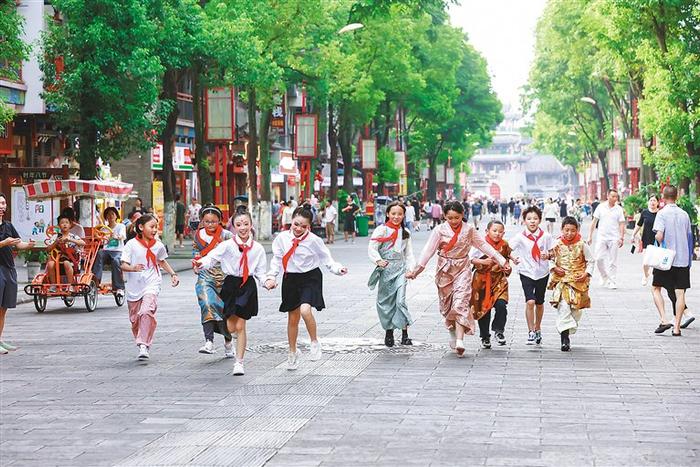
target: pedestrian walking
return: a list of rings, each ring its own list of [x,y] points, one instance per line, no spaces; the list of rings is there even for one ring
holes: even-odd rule
[[[435,200],[432,205],[430,210],[431,218],[432,223],[430,228],[431,230],[441,224],[442,214],[443,216],[443,210],[442,206],[438,200]]]
[[[0,193],[0,354],[6,354],[17,349],[17,347],[9,343],[2,340],[2,335],[4,327],[7,310],[12,308],[16,308],[18,287],[17,284],[17,274],[14,261],[13,250],[24,250],[33,248],[35,244],[33,240],[26,242],[22,241],[15,227],[8,221],[4,218],[7,207],[7,200],[4,194]]]
[[[136,237],[125,244],[122,254],[122,269],[126,274],[126,295],[132,331],[136,344],[139,349],[138,360],[145,360],[149,358],[157,323],[156,318],[158,296],[161,290],[162,278],[160,268],[164,269],[170,274],[172,287],[176,287],[179,283],[178,276],[166,260],[168,255],[165,247],[156,237],[158,230],[158,221],[153,215],[147,214],[140,217],[135,223]]]
[[[385,345],[392,348],[394,344],[394,330],[398,329],[402,330],[401,345],[413,345],[408,335],[408,327],[413,321],[409,313],[406,301],[406,272],[413,269],[415,262],[411,240],[410,230],[404,222],[406,208],[400,203],[396,201],[387,205],[387,215],[385,224],[375,229],[368,245],[368,254],[371,262],[376,266],[369,279],[368,284],[370,291],[377,287],[376,307],[380,323],[385,331]]]
[[[347,196],[347,206],[341,210],[345,213],[344,226],[344,241],[347,242],[350,237],[353,244],[354,243],[356,234],[355,225],[355,216],[360,212],[360,208],[354,201],[353,196]]]
[[[184,232],[185,225],[186,219],[186,209],[185,205],[181,200],[181,195],[177,194],[175,197],[175,227],[176,239],[178,240],[179,244],[178,243],[179,248],[183,248]]]
[[[548,252],[553,244],[552,237],[539,227],[542,220],[542,211],[536,206],[530,206],[523,211],[525,229],[511,238],[509,243],[513,251],[513,257],[517,265],[521,283],[526,302],[525,307],[525,314],[528,326],[528,334],[527,345],[541,344],[542,340],[541,326],[544,310],[545,295],[549,277]]]
[[[562,220],[569,215],[569,209],[567,200],[565,197],[559,200],[559,215]]]
[[[200,321],[202,326],[205,342],[198,352],[205,354],[214,354],[214,334],[218,333],[224,337],[224,354],[226,358],[234,358],[234,353],[231,334],[228,330],[223,312],[224,303],[221,297],[221,290],[225,278],[225,274],[217,262],[209,261],[208,267],[196,272],[198,277],[194,287],[200,309]],[[193,253],[195,262],[207,257],[220,243],[233,238],[233,233],[223,228],[221,223],[223,215],[219,208],[213,205],[208,205],[203,207],[199,213],[202,227],[195,230],[193,241]]]
[[[445,207],[446,223],[440,225],[432,232],[415,269],[405,276],[410,279],[417,277],[424,269],[433,255],[438,254],[435,282],[438,290],[439,308],[450,336],[449,344],[461,358],[465,350],[463,339],[465,334],[472,335],[475,329],[474,320],[470,309],[472,274],[469,256],[470,247],[475,247],[491,258],[507,271],[511,268],[505,259],[477,233],[473,227],[463,221],[463,208],[459,202],[448,202]]]
[[[500,206],[501,223],[505,224],[507,222],[508,212],[508,204],[505,199],[500,200],[499,208]]]
[[[681,336],[681,329],[686,327],[695,319],[686,310],[685,291],[690,288],[690,266],[692,258],[693,240],[689,215],[676,204],[678,193],[676,186],[666,186],[663,191],[664,207],[657,213],[653,227],[655,234],[655,240],[664,247],[674,251],[675,255],[670,269],[666,271],[658,269],[653,270],[652,290],[654,301],[660,316],[661,323],[656,333],[663,327],[662,333],[670,327],[665,318],[665,308],[661,293],[661,288],[672,289],[675,294],[673,336]],[[684,311],[687,316],[686,321],[683,322]]]
[[[558,204],[554,202],[551,198],[548,198],[544,206],[543,215],[546,223],[546,227],[548,234],[552,235],[554,231],[554,226],[556,222],[557,218]]]
[[[221,309],[225,323],[225,329],[229,334],[236,333],[236,345],[235,360],[232,375],[237,376],[244,375],[244,358],[247,342],[246,322],[258,314],[258,299],[256,278],[259,282],[264,279],[266,271],[266,254],[263,246],[252,238],[252,218],[248,212],[235,214],[233,221],[236,235],[221,242],[207,254],[193,262],[195,272],[201,274],[216,268],[225,276],[220,290],[220,297],[223,304]]]
[[[481,221],[482,217],[482,212],[483,204],[481,200],[477,199],[471,206],[472,216],[473,223],[476,230],[479,230],[479,225]]]
[[[326,243],[333,244],[335,239],[335,226],[337,222],[338,213],[336,209],[333,205],[331,200],[328,200],[323,214],[323,219],[325,223]]]
[[[200,213],[202,206],[195,197],[192,197],[189,204],[187,214],[187,219],[186,219],[189,229],[190,233],[193,237],[193,238],[199,227],[200,219]],[[274,212],[273,215],[274,218]]]
[[[405,214],[404,223],[406,228],[409,232],[413,231],[416,218],[416,213],[415,209],[412,204],[409,203],[405,205]]]
[[[588,238],[589,246],[593,241],[594,231],[598,228],[598,233],[594,247],[594,254],[600,274],[600,284],[611,289],[617,289],[617,263],[618,251],[624,245],[625,227],[625,218],[623,209],[619,204],[619,193],[615,190],[610,188],[607,198],[607,202],[599,204],[593,215],[593,219]]]
[[[557,312],[556,328],[560,335],[562,351],[570,351],[570,335],[576,332],[582,316],[583,310],[590,307],[589,289],[590,281],[594,268],[594,259],[588,244],[582,241],[577,220],[573,217],[565,216],[561,225],[561,237],[555,242],[550,254],[550,267],[551,273],[548,289],[552,290],[550,302]]]
[[[650,195],[647,204],[647,209],[642,210],[632,235],[633,242],[641,245],[640,250],[644,251],[648,246],[653,244],[655,240],[655,234],[653,230],[654,221],[659,210],[659,201],[657,195]],[[650,273],[650,267],[643,265],[642,285],[647,286]]]
[[[476,248],[472,248],[470,252],[471,261],[474,266],[474,274],[472,282],[472,291],[471,302],[474,318],[478,320],[482,348],[491,349],[490,331],[489,326],[493,330],[498,344],[505,345],[506,341],[504,331],[507,319],[508,287],[508,279],[510,271],[506,272],[500,265]],[[488,224],[485,241],[508,261],[510,261],[511,249],[507,241],[503,239],[505,227],[501,221],[492,221]],[[491,323],[492,309],[496,309],[492,325]]]
[[[520,201],[517,201],[514,206],[513,211],[513,221],[514,225],[518,225],[521,221],[522,211],[522,205]]]
[[[126,228],[122,223],[118,223],[119,213],[116,208],[110,206],[104,210],[103,216],[110,230],[109,236],[105,245],[97,252],[92,270],[98,284],[101,282],[103,273],[104,264],[109,259],[111,266],[111,282],[112,290],[115,295],[124,295],[124,284],[123,275],[121,269],[121,256],[126,238]]]
[[[326,307],[323,297],[323,276],[319,267],[324,264],[333,274],[342,275],[347,274],[347,268],[333,260],[329,250],[320,238],[311,232],[312,213],[302,208],[294,212],[291,230],[280,233],[272,244],[273,255],[265,284],[265,288],[272,289],[277,286],[276,279],[281,270],[283,274],[282,287],[282,302],[278,311],[288,313],[288,329],[289,349],[287,370],[296,370],[298,366],[299,353],[297,349],[297,343],[299,320],[303,318],[311,343],[309,359],[315,362],[321,358],[322,349],[317,337],[317,327],[312,308],[319,311]]]

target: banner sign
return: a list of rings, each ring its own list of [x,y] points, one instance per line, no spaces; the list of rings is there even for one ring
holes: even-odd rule
[[[361,146],[360,144],[362,163],[362,170],[377,170],[377,143],[375,139],[360,139]]]
[[[627,139],[627,144],[626,165],[628,169],[633,168],[640,169],[642,165],[641,152],[641,140],[637,138]]]
[[[317,138],[318,116],[314,114],[297,114],[295,117],[294,154],[297,159],[315,159],[317,156]]]
[[[205,136],[208,142],[226,142],[235,140],[235,95],[234,88],[207,88],[205,105],[206,127]]]

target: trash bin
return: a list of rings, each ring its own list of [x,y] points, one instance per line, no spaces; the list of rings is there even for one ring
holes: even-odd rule
[[[362,237],[366,237],[369,233],[369,217],[364,215],[359,215],[361,216],[356,216],[357,230],[357,236]]]

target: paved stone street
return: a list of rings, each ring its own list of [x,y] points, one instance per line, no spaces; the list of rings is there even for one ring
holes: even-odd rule
[[[0,466],[196,465],[275,466],[302,465],[507,465],[530,466],[593,465],[700,465],[700,323],[696,322],[680,338],[652,333],[659,322],[648,290],[640,286],[641,255],[630,256],[628,244],[623,249],[618,290],[601,289],[593,280],[593,308],[586,313],[570,353],[560,352],[551,306],[546,308],[541,348],[525,345],[527,330],[524,318],[522,293],[516,273],[512,276],[506,346],[481,351],[476,336],[467,339],[467,355],[461,360],[449,350],[438,310],[431,267],[409,286],[409,307],[416,322],[411,331],[416,346],[387,350],[381,345],[383,334],[374,309],[374,294],[365,287],[371,268],[366,256],[366,238],[352,245],[341,242],[332,247],[333,254],[350,268],[345,278],[324,274],[327,309],[316,315],[326,352],[320,362],[303,361],[297,372],[286,371],[286,316],[278,312],[279,291],[261,291],[261,315],[250,322],[245,377],[231,377],[232,361],[223,359],[222,342],[217,335],[218,354],[212,356],[196,353],[203,340],[191,274],[184,273],[179,288],[164,287],[158,312],[159,322],[150,362],[137,362],[126,307],[116,308],[112,300],[102,296],[96,313],[86,313],[80,300],[69,310],[59,301],[50,301],[46,313],[38,314],[30,303],[9,312],[5,338],[22,348],[1,358],[1,427]],[[697,310],[700,299],[700,267],[693,267],[689,305]],[[428,236],[425,231],[414,236],[418,252]]]

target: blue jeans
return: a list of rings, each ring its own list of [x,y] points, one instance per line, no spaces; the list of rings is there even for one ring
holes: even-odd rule
[[[112,277],[112,286],[113,290],[124,290],[124,282],[121,267],[121,251],[103,250],[98,251],[92,270],[98,282],[101,282],[104,264],[106,259],[110,258],[112,265],[111,273]]]

